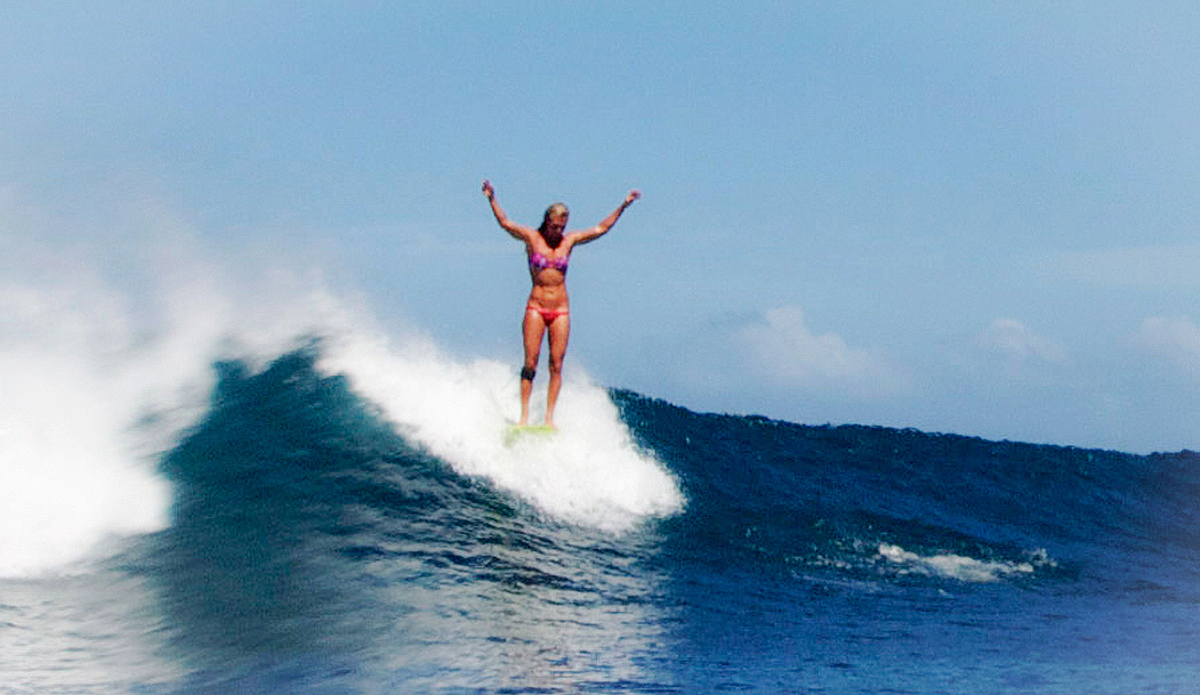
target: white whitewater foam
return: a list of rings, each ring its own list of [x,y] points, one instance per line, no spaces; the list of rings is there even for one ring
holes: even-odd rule
[[[294,347],[296,337],[330,335],[322,368],[346,374],[356,390],[379,405],[402,432],[465,475],[484,477],[560,519],[607,529],[622,529],[647,516],[673,513],[683,505],[678,486],[653,457],[634,446],[605,391],[576,376],[566,386],[558,409],[562,431],[550,441],[502,445],[505,423],[516,418],[518,382],[514,368],[491,361],[455,362],[419,336],[394,343],[380,336],[369,313],[320,289],[321,279],[284,274],[254,283],[232,281],[219,267],[189,257],[158,259],[150,264],[151,285],[139,294],[118,291],[85,261],[46,265],[0,281],[0,371],[6,394],[0,401],[0,578],[58,572],[87,558],[108,539],[160,530],[170,523],[171,485],[156,469],[158,457],[203,414],[212,384],[214,359],[235,358],[261,363]]]
[[[504,445],[504,430],[519,414],[517,370],[511,365],[488,360],[461,363],[441,354],[432,344],[418,338],[396,343],[377,333],[372,336],[359,333],[330,341],[320,362],[322,372],[344,374],[355,391],[380,407],[401,433],[464,475],[483,477],[552,516],[571,523],[616,531],[626,529],[644,518],[673,514],[683,508],[683,497],[675,481],[658,460],[635,445],[605,390],[590,383],[578,368],[569,368],[554,418],[560,429],[553,437],[531,438]],[[544,408],[544,378],[535,383],[534,413]]]
[[[256,366],[296,347],[296,340],[331,335],[325,368],[347,374],[355,388],[379,405],[404,433],[464,474],[486,478],[557,517],[604,528],[621,528],[649,515],[672,513],[683,505],[676,483],[652,456],[634,447],[605,391],[575,376],[564,390],[559,415],[563,432],[543,447],[524,443],[505,449],[500,438],[507,419],[515,419],[517,378],[512,366],[481,360],[465,364],[446,358],[423,338],[389,342],[357,296],[329,293],[322,274],[272,248],[265,254],[216,254],[204,248],[190,229],[154,206],[132,205],[105,229],[80,234],[93,220],[58,220],[55,215],[27,208],[0,188],[0,373],[5,391],[0,403],[0,578],[58,572],[90,557],[106,540],[163,529],[170,522],[171,486],[157,470],[158,458],[206,411],[215,359],[246,359]]]
[[[166,524],[169,486],[153,472],[153,463],[135,455],[129,429],[138,418],[140,388],[151,386],[134,377],[127,359],[132,342],[122,310],[99,286],[82,293],[68,292],[59,287],[34,287],[9,282],[0,287],[0,368],[6,396],[0,400],[0,577],[33,574],[77,560],[108,535],[152,531]]]
[[[168,524],[172,487],[156,470],[158,457],[204,412],[213,380],[212,365],[216,358],[278,355],[315,323],[337,325],[341,305],[310,289],[313,280],[260,270],[252,282],[232,280],[221,265],[206,262],[186,238],[164,233],[112,264],[125,270],[123,289],[103,269],[107,263],[95,249],[19,238],[22,230],[9,234],[0,228],[0,373],[5,393],[0,400],[0,577],[30,576],[73,568],[109,539],[159,530]]]
[[[892,544],[880,544],[878,548],[879,555],[895,565],[902,574],[911,573],[945,577],[967,582],[994,582],[1006,577],[1032,574],[1035,570],[1035,564],[1053,564],[1042,551],[1028,562],[985,561],[953,554],[940,554],[923,556]]]

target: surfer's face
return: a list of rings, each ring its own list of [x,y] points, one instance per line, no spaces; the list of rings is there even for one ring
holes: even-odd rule
[[[568,217],[566,213],[551,213],[546,217],[542,233],[543,237],[551,247],[555,247],[561,242],[566,225]]]
[[[568,217],[567,214],[552,214],[546,219],[545,231],[547,236],[561,237],[566,227]]]

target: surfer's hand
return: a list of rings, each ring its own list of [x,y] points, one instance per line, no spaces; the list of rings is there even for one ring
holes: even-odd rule
[[[637,200],[641,197],[641,192],[635,189],[635,190],[630,191],[625,200],[625,204],[628,205]]]
[[[486,197],[490,200],[494,195],[494,189],[490,181],[485,179],[482,185],[482,190]]]

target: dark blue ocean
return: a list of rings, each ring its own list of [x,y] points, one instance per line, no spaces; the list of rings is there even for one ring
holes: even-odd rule
[[[168,499],[160,522],[143,531],[102,534],[85,556],[47,568],[9,528],[7,573],[0,580],[0,693],[951,693],[1187,693],[1200,687],[1200,457],[1190,452],[1146,456],[860,426],[808,426],[754,417],[702,414],[645,395],[569,382],[564,392],[558,436],[503,445],[501,433],[517,392],[512,366],[486,363],[429,367],[418,354],[397,363],[366,347],[335,359],[314,344],[262,363],[220,362],[214,387],[198,417],[148,460]],[[40,481],[85,492],[103,478]]]

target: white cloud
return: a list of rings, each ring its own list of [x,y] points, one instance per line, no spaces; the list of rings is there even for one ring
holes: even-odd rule
[[[1017,369],[1027,365],[1039,364],[1060,365],[1067,363],[1067,352],[1065,346],[1058,341],[1039,335],[1017,320],[1009,318],[997,318],[978,336],[977,341],[985,350],[999,356],[1007,362],[1010,368]]]
[[[1178,318],[1172,319],[1160,316],[1145,319],[1136,337],[1137,344],[1147,353],[1167,360],[1195,377],[1200,377],[1200,328],[1188,318]]]
[[[793,305],[768,310],[762,319],[743,327],[735,333],[734,340],[749,368],[778,385],[790,388],[836,388],[857,396],[867,397],[891,394],[907,387],[908,378],[886,362],[883,356],[871,350],[849,346],[841,336],[831,333],[816,335],[806,326],[802,309]]]

